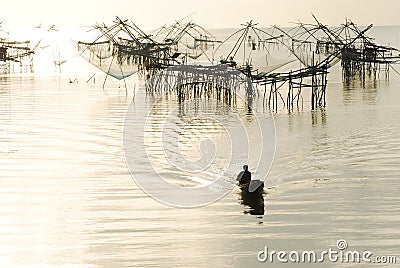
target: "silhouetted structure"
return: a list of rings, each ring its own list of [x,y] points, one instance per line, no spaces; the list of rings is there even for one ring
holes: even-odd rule
[[[170,26],[161,28],[151,33],[146,33],[133,23],[118,17],[112,26],[98,24],[93,28],[100,33],[92,42],[78,42],[78,50],[88,61],[109,75],[121,80],[135,73],[151,77],[170,67],[188,65],[199,74],[192,73],[188,84],[177,84],[177,88],[171,88],[182,102],[189,95],[196,96],[205,92],[219,96],[223,95],[229,104],[235,90],[228,88],[229,83],[221,84],[204,80],[204,72],[208,72],[207,77],[217,77],[209,73],[223,66],[227,66],[245,75],[252,82],[244,88],[249,104],[255,94],[260,93],[253,88],[263,89],[264,105],[273,111],[278,111],[280,101],[290,112],[296,107],[303,107],[303,91],[310,89],[311,110],[326,106],[327,77],[330,68],[341,61],[344,79],[350,79],[358,75],[364,79],[367,74],[375,79],[383,68],[388,79],[390,64],[400,61],[399,50],[388,46],[377,45],[365,33],[373,27],[370,25],[362,30],[349,20],[339,27],[329,27],[320,23],[314,15],[315,24],[298,23],[296,27],[284,30],[276,26],[267,30],[258,28],[256,23],[248,22],[222,42],[218,41],[210,32],[192,22],[186,23],[179,21]],[[273,59],[271,50],[275,48],[283,48],[290,56],[280,60]],[[170,72],[163,79],[169,85],[170,74],[175,71]],[[285,70],[293,63],[298,66]],[[158,90],[151,86],[151,90]],[[216,43],[220,44],[215,48]]]
[[[33,72],[33,57],[34,51],[30,47],[30,41],[19,42],[15,41],[9,41],[5,39],[0,38],[0,72],[4,73],[8,73],[16,71],[23,72]]]

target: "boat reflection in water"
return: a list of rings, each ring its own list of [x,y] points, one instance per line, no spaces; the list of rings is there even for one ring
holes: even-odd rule
[[[261,181],[261,185],[259,182],[259,186],[255,189],[248,185],[239,185],[240,190],[239,194],[239,198],[240,204],[244,205],[245,208],[244,213],[256,216],[259,220],[259,223],[262,223],[262,220],[265,212],[264,197],[265,192],[264,191],[264,185]],[[254,181],[250,182],[253,183]]]

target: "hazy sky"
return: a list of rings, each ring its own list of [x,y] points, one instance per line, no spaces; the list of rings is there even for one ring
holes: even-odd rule
[[[0,13],[0,18],[6,25],[19,26],[31,26],[41,23],[45,25],[54,24],[61,26],[87,26],[92,25],[96,22],[102,22],[111,23],[116,15],[133,20],[137,25],[147,29],[154,28],[194,13],[190,18],[204,27],[237,27],[242,23],[252,19],[262,26],[268,26],[272,24],[281,25],[290,25],[289,22],[295,22],[299,20],[306,22],[312,22],[311,13],[314,13],[323,23],[331,25],[339,25],[346,17],[351,19],[359,25],[366,25],[372,23],[376,25],[400,25],[400,7],[399,0],[382,0],[378,1],[344,0],[327,1],[321,0],[254,0],[250,1],[220,0],[187,1],[183,0],[171,0],[167,1],[157,0],[88,0],[70,0],[66,1],[48,0],[32,0],[26,1],[14,0],[12,1],[3,1]]]

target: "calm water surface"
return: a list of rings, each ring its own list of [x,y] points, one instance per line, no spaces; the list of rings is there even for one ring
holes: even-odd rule
[[[257,253],[266,246],[273,250],[325,250],[336,247],[336,240],[345,239],[351,250],[371,250],[376,255],[396,255],[400,263],[400,179],[400,129],[399,124],[400,102],[400,78],[392,72],[390,81],[367,82],[364,89],[358,82],[343,85],[339,68],[334,68],[330,74],[326,110],[309,111],[308,94],[304,94],[304,109],[290,113],[284,110],[275,115],[277,149],[274,163],[266,183],[269,188],[264,196],[265,216],[259,217],[250,214],[237,189],[211,205],[193,209],[177,209],[160,204],[142,192],[132,179],[125,164],[122,141],[125,111],[132,100],[132,85],[126,97],[124,89],[112,85],[102,92],[100,84],[95,86],[83,83],[69,84],[66,77],[0,77],[0,267],[273,267],[281,265],[257,262]],[[152,102],[138,85],[134,103],[138,112]],[[261,102],[255,101],[254,109],[259,115],[263,113]],[[324,263],[320,267],[331,267],[333,263]],[[335,264],[346,268],[349,264]]]

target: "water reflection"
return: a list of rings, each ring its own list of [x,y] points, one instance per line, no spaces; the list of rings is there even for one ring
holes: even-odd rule
[[[247,188],[245,187],[246,188],[241,188],[239,194],[239,200],[240,204],[244,206],[244,214],[248,214],[253,215],[258,217],[256,218],[262,219],[264,215],[265,211],[264,196],[265,193],[263,189],[258,190],[254,192],[249,192]]]
[[[325,108],[322,108],[322,107],[317,110],[315,110],[311,111],[312,123],[312,125],[315,125],[319,123],[319,121],[323,124],[321,125],[326,125],[327,123],[327,119],[326,112]]]
[[[353,89],[357,88],[368,89],[377,89],[379,86],[380,79],[379,72],[376,76],[372,74],[367,72],[364,76],[360,75],[356,75],[351,77],[343,77],[343,85],[344,89]]]
[[[375,105],[378,101],[378,88],[382,88],[381,82],[383,82],[383,86],[388,87],[388,80],[379,80],[379,75],[377,80],[367,76],[367,79],[362,79],[357,77],[350,79],[345,79],[343,82],[343,102],[345,105],[349,105],[361,102],[371,105]]]

